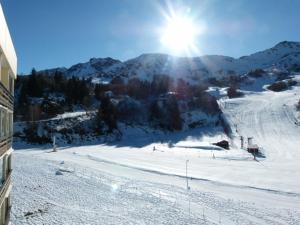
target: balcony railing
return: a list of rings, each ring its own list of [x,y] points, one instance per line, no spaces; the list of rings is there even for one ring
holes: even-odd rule
[[[11,183],[11,174],[12,172],[10,171],[7,176],[5,181],[4,182],[4,183],[0,190],[0,204],[2,205],[5,199],[6,193],[9,188],[9,187]]]
[[[4,106],[13,111],[14,98],[12,94],[8,91],[4,85],[0,82],[0,104]]]
[[[6,137],[8,138],[1,139],[0,142],[0,157],[4,154],[5,154],[6,151],[11,148],[12,144],[12,138],[10,137]]]
[[[0,192],[0,205],[5,204],[5,200],[7,191],[8,191],[11,184],[11,174],[12,172],[10,171],[7,176],[6,180],[4,181],[4,185],[1,187]],[[9,223],[10,221],[10,214],[11,208],[9,205],[7,209],[6,207],[5,219],[5,223],[3,224],[7,225],[11,223]]]

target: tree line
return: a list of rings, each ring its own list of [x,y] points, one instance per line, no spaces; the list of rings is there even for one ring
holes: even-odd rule
[[[220,112],[216,99],[206,92],[207,86],[205,83],[191,84],[182,79],[175,80],[166,75],[157,75],[150,81],[133,78],[126,81],[118,76],[112,79],[110,83],[106,84],[93,84],[90,79],[80,79],[76,77],[67,77],[62,73],[58,71],[51,75],[46,72],[37,72],[34,68],[29,76],[17,76],[16,89],[15,114],[23,119],[32,121],[55,116],[66,111],[73,111],[74,107],[77,105],[86,109],[96,109],[97,113],[95,118],[95,131],[99,134],[110,133],[118,129],[118,122],[133,123],[146,123],[161,129],[172,130],[181,130],[183,126],[183,118],[181,118],[181,106],[182,102],[186,103],[187,110],[201,110],[208,114],[216,114]],[[59,100],[53,101],[51,96],[58,96],[63,97]]]

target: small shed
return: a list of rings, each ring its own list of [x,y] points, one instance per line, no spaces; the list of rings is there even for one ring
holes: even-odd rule
[[[259,146],[256,144],[248,144],[247,149],[248,152],[254,154],[258,154],[259,152]]]

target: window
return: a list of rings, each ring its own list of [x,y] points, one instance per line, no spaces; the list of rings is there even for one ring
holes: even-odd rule
[[[5,137],[6,135],[6,117],[5,119],[6,111],[3,109],[1,109],[1,137]]]
[[[2,160],[2,182],[3,184],[6,179],[8,174],[8,164],[7,166],[8,158],[6,154],[2,159],[1,162]]]
[[[4,157],[0,158],[0,186],[2,186],[4,182],[4,172],[3,174],[4,168],[3,162],[3,158]]]
[[[6,129],[5,133],[6,135],[4,136],[8,136],[9,134],[9,129],[10,123],[9,118],[9,114],[7,111],[5,115],[6,124],[5,129]]]
[[[11,127],[11,137],[13,134],[13,113],[11,113],[10,123]]]
[[[6,155],[0,159],[0,182],[1,180],[0,184],[0,188],[2,186],[7,178],[9,173],[11,172],[12,168],[12,158],[11,153],[10,155]]]
[[[8,132],[9,136],[12,136],[13,126],[13,114],[12,113],[8,113]]]
[[[0,140],[1,140],[3,136],[2,133],[2,110],[0,107]]]
[[[3,139],[8,136],[12,136],[13,132],[13,113],[9,112],[7,112],[4,108],[0,108],[0,139]]]
[[[12,155],[11,153],[8,157],[8,163],[7,161],[8,165],[8,173],[12,171]]]

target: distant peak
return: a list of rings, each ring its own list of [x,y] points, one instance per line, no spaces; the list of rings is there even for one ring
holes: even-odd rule
[[[168,55],[167,54],[159,53],[143,53],[145,54],[140,54],[142,55],[138,56],[138,58],[142,58],[157,57],[168,57]]]
[[[277,48],[280,47],[291,48],[296,47],[300,47],[300,42],[290,41],[284,41],[280,42],[273,47]]]
[[[110,57],[100,58],[96,58],[94,57],[92,58],[88,61],[92,64],[100,62],[108,61],[109,62],[121,62],[118,60],[114,59]]]

